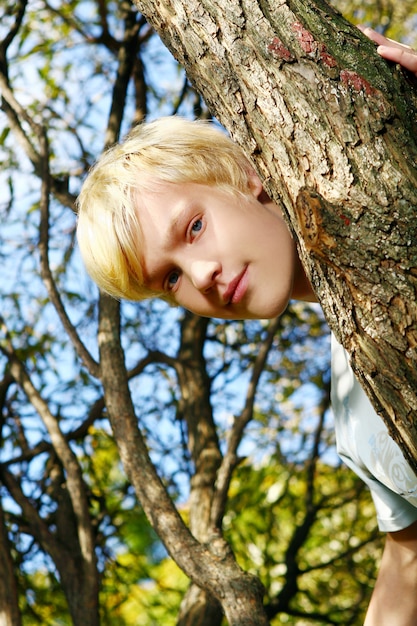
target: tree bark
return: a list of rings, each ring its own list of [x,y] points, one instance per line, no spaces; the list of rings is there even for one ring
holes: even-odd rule
[[[300,255],[333,331],[351,355],[353,369],[412,466],[417,472],[417,431],[414,417],[417,410],[417,315],[416,296],[417,274],[417,233],[414,214],[417,201],[416,93],[414,80],[397,67],[391,67],[375,53],[374,45],[322,0],[158,0],[134,0],[180,63],[215,115],[245,151],[259,173],[270,196],[282,205],[298,241]]]
[[[21,616],[18,604],[18,599],[17,584],[11,552],[11,548],[8,536],[3,508],[0,505],[0,608],[0,626],[21,626]]]
[[[190,484],[189,511],[189,523],[190,531],[199,542],[208,543],[214,532],[220,532],[220,528],[212,527],[212,510],[217,474],[222,458],[210,400],[210,382],[203,353],[209,320],[186,312],[181,323],[181,342],[176,361],[178,378],[181,391],[177,417],[186,423],[188,435],[187,440],[193,468],[193,473]],[[223,617],[221,606],[214,596],[192,583],[182,602],[177,626],[221,626]]]

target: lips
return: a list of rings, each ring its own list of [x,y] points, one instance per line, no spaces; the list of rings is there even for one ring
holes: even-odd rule
[[[241,273],[232,280],[229,284],[223,296],[223,298],[226,304],[236,304],[240,302],[243,298],[246,292],[248,285],[248,276],[247,265]]]

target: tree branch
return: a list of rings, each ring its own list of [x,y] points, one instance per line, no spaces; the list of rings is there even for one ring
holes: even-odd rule
[[[122,1],[122,8],[125,13],[125,29],[123,41],[118,53],[118,69],[113,91],[112,101],[105,138],[105,149],[114,144],[118,139],[125,106],[128,83],[132,75],[138,46],[138,36],[140,27],[140,23],[137,19],[137,13],[133,9],[131,3],[126,0]]]
[[[227,449],[218,472],[212,507],[212,522],[216,529],[220,527],[227,499],[227,495],[233,471],[238,463],[237,450],[243,436],[245,428],[253,416],[253,409],[258,385],[260,377],[263,372],[274,338],[281,323],[280,318],[276,318],[269,323],[266,337],[259,350],[252,368],[252,373],[246,397],[245,405],[240,415],[235,419],[227,439]]]
[[[14,11],[15,9],[15,19],[14,23],[5,37],[0,44],[0,67],[4,66],[1,71],[7,72],[7,66],[6,57],[8,48],[11,44],[18,33],[23,20],[28,2],[28,0],[18,0],[15,4]]]
[[[185,525],[162,483],[150,459],[146,444],[140,431],[129,391],[123,352],[120,341],[120,320],[119,303],[103,293],[100,304],[99,333],[100,357],[103,375],[102,379],[109,416],[123,464],[146,514],[171,556],[196,585],[201,586],[220,601],[231,626],[268,626],[262,603],[262,590],[258,580],[242,571],[237,565],[232,554],[227,550],[223,540],[212,541],[209,548],[196,540]]]
[[[49,149],[47,135],[45,129],[39,128],[38,130],[39,134],[41,178],[40,220],[39,233],[39,245],[41,272],[41,276],[48,293],[49,298],[55,309],[67,334],[71,341],[77,353],[92,376],[99,377],[100,373],[100,369],[99,365],[92,357],[81,340],[75,327],[70,320],[63,303],[52,274],[49,263],[49,206],[50,190]]]
[[[4,340],[0,344],[0,351],[7,357],[11,374],[25,393],[29,401],[38,413],[47,429],[53,446],[66,472],[67,485],[77,522],[79,541],[85,563],[95,571],[95,567],[93,531],[89,511],[89,505],[80,467],[69,445],[59,427],[58,421],[51,413],[47,404],[33,384],[29,375],[14,350],[6,329]],[[0,324],[5,328],[4,320],[0,317]]]

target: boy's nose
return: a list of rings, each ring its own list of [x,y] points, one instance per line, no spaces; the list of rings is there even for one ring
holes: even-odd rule
[[[193,285],[200,291],[207,291],[212,287],[215,281],[216,277],[221,271],[220,264],[214,261],[193,261],[190,268],[190,277]]]

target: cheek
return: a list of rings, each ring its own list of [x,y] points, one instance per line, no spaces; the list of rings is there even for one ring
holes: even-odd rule
[[[200,312],[196,309],[201,309],[203,303],[203,299],[199,291],[194,288],[186,278],[185,285],[184,283],[180,286],[178,290],[174,295],[175,300],[176,304],[185,308],[190,311],[198,314]]]
[[[291,260],[295,246],[294,241],[286,224],[282,219],[276,217],[276,220],[266,224],[263,229],[259,229],[260,237],[255,241],[264,251],[266,257],[269,253],[271,264],[275,258],[280,263],[286,264],[286,262],[291,262]],[[252,235],[256,235],[254,231]]]

